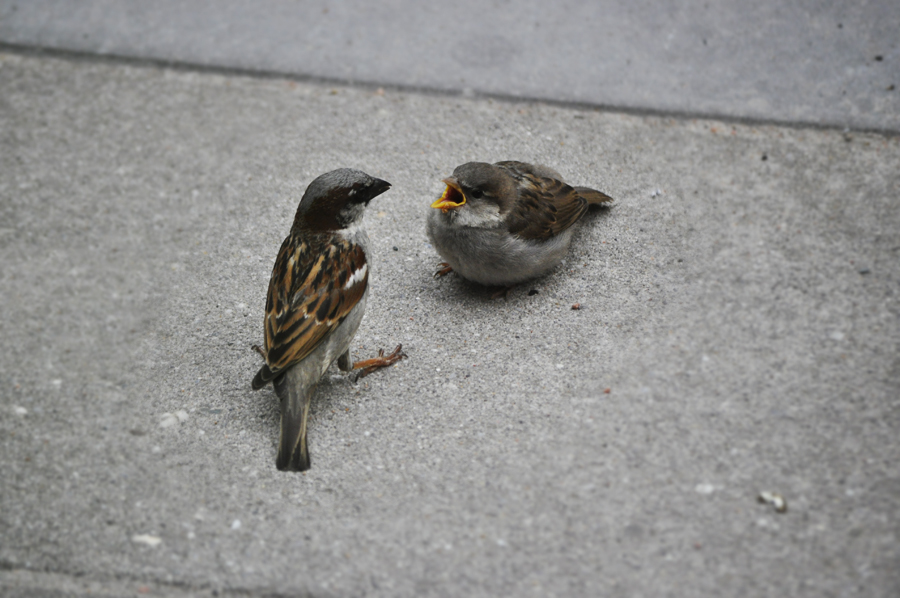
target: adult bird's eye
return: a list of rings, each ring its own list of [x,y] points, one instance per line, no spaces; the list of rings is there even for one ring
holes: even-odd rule
[[[484,194],[482,193],[484,192],[479,189],[476,189],[472,190],[471,195],[473,198],[478,199],[482,198]]]

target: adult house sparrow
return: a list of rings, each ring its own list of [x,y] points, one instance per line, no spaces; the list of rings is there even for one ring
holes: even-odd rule
[[[442,180],[447,186],[441,198],[434,202],[427,221],[427,233],[433,245],[444,261],[435,276],[455,271],[465,278],[484,285],[508,287],[545,274],[559,263],[566,254],[574,231],[573,226],[587,211],[589,206],[611,202],[612,198],[601,192],[584,187],[573,187],[565,183],[557,172],[547,167],[512,161],[494,163],[470,162],[457,167],[451,176]]]
[[[251,383],[255,391],[271,381],[281,402],[281,433],[276,463],[278,470],[304,471],[310,468],[310,459],[307,444],[307,422],[310,399],[320,378],[335,360],[343,372],[362,367],[362,376],[377,368],[390,365],[403,357],[400,346],[390,355],[351,364],[349,347],[363,317],[368,291],[367,236],[362,226],[363,214],[368,202],[389,189],[390,184],[358,170],[338,169],[319,176],[309,185],[299,204],[290,233],[283,243],[277,257],[269,284],[264,323],[264,349],[257,348],[266,360]]]

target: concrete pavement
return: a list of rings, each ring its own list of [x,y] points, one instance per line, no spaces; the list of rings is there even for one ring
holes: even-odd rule
[[[5,595],[431,596],[894,595],[900,586],[900,440],[898,327],[900,137],[872,133],[630,114],[590,108],[405,91],[7,51],[0,58],[0,333],[8,348],[0,354],[0,588]],[[274,393],[250,391],[270,267],[304,188],[316,175],[341,165],[361,168],[394,184],[365,217],[373,248],[372,296],[353,351],[358,359],[402,341],[410,358],[355,385],[336,372],[319,387],[311,418],[312,471],[296,476],[273,469],[278,426]],[[511,158],[548,163],[576,183],[594,186],[617,198],[613,209],[589,216],[564,267],[499,301],[457,278],[431,279],[438,258],[427,242],[423,221],[444,177],[460,162]],[[778,492],[788,501],[786,514],[756,500],[761,491]]]
[[[73,2],[65,0],[0,0],[0,41],[20,45],[169,62],[416,89],[581,103],[635,113],[658,113],[863,129],[900,131],[900,4],[892,0],[873,0],[852,4],[811,0],[787,3],[770,0],[757,2],[689,0],[676,3],[567,0],[550,4],[536,0],[488,3],[470,0],[424,4],[410,0],[376,3],[361,0],[290,3],[279,0],[160,0],[150,3],[109,0]]]

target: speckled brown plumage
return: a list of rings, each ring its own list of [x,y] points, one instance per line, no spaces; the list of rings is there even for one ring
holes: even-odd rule
[[[281,405],[281,430],[276,465],[279,470],[305,471],[311,464],[307,443],[307,424],[310,401],[318,381],[332,363],[337,361],[339,368],[346,372],[358,366],[363,374],[394,363],[405,356],[399,347],[391,354],[351,365],[349,347],[363,316],[368,292],[369,270],[366,254],[367,237],[362,226],[363,211],[368,202],[388,189],[388,183],[357,170],[339,169],[320,176],[310,184],[299,204],[290,233],[281,245],[269,282],[264,323],[264,348],[258,350],[265,360],[252,382],[252,389],[259,389],[271,381]]]

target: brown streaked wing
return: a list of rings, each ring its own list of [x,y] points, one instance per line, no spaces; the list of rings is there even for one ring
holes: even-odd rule
[[[526,175],[532,175],[536,177],[558,180],[562,180],[561,175],[553,169],[542,165],[535,165],[517,161],[502,161],[494,164],[501,168],[513,177],[518,179]]]
[[[364,295],[368,281],[368,271],[347,288],[346,284],[351,275],[366,265],[365,255],[361,247],[345,241],[334,245],[323,243],[304,243],[298,247],[288,237],[281,248],[270,283],[265,328],[265,340],[268,366],[271,372],[271,378],[277,377],[280,372],[308,356],[324,338],[340,324]],[[335,279],[325,283],[328,274],[326,264],[339,264],[345,266],[350,272],[340,272]]]
[[[518,198],[506,219],[511,233],[525,239],[535,239],[544,240],[563,232],[574,224],[588,209],[587,201],[578,194],[573,187],[557,179],[538,176],[529,165],[517,162],[499,162],[498,165],[517,181]]]

